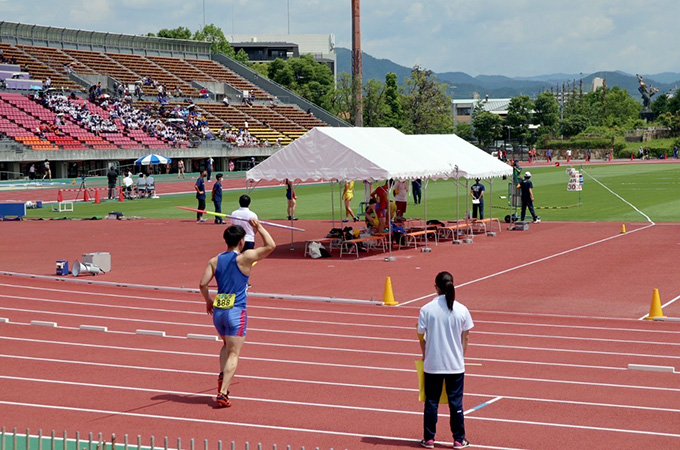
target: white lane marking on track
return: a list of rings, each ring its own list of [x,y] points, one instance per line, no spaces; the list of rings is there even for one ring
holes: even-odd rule
[[[30,312],[34,314],[59,315],[73,317],[107,320],[130,321],[168,325],[175,325],[189,327],[213,328],[213,325],[205,324],[152,320],[148,318],[142,319],[81,314],[42,310],[31,310],[6,307],[0,307],[0,310],[5,310],[21,312]],[[480,331],[476,331],[475,334],[482,334],[504,336],[529,337],[552,339],[595,341],[605,342],[664,345],[680,345],[679,343],[616,339],[592,338],[585,338],[568,336],[542,335]],[[270,318],[250,315],[250,319],[270,320],[287,322],[308,323],[331,325],[389,329],[400,330],[411,330],[413,327],[384,325],[376,326],[368,324],[362,324],[294,319]],[[385,339],[382,337],[358,336],[350,335],[315,333],[306,332],[253,328],[249,330],[275,333],[308,334],[320,336],[343,337],[361,339]],[[27,297],[9,296],[0,294],[2,298],[18,299],[42,302],[90,305],[85,303]],[[156,310],[164,312],[205,316],[205,313],[168,310]],[[97,306],[147,311],[146,308],[136,307],[101,305],[92,305]],[[408,342],[416,341],[414,339],[389,338],[393,340]]]
[[[323,430],[315,430],[302,428],[271,425],[234,422],[213,420],[203,418],[197,419],[185,417],[169,416],[97,409],[72,407],[42,404],[38,405],[27,403],[4,401],[0,400],[0,404],[25,407],[101,414],[154,419],[168,420],[184,422],[193,422],[205,424],[227,425],[261,429],[265,428],[283,431],[291,431],[364,438],[369,437],[392,440],[400,440],[406,442],[415,442],[414,438],[400,438],[370,435],[357,433]],[[680,434],[667,433],[642,430],[620,429],[614,428],[539,422],[469,416],[469,420],[482,420],[494,422],[569,428],[576,429],[584,429],[596,431],[616,432],[628,434],[638,434],[680,438]],[[475,447],[492,448],[476,444]],[[440,444],[451,445],[451,443],[440,442]]]
[[[408,373],[414,373],[416,369],[410,369],[383,367],[378,367],[325,363],[321,363],[310,361],[296,361],[282,360],[267,358],[258,358],[242,357],[242,359],[263,362],[272,362],[284,364],[310,365],[314,366],[333,367],[352,368],[368,370],[401,372]],[[161,350],[106,346],[91,344],[57,343],[60,345],[79,346],[86,347],[105,348],[119,350],[137,351],[172,355],[191,356],[197,356],[211,358],[217,358],[217,355],[211,354],[204,354],[188,352],[169,351]],[[551,383],[583,384],[583,381],[578,381],[541,379],[521,377],[512,377],[497,375],[486,375],[469,373],[467,376],[472,377],[476,377],[498,379],[508,379],[522,381],[539,381]],[[637,385],[635,386],[594,382],[587,382],[591,386],[595,385],[600,386],[643,389],[676,391],[680,393],[680,388],[662,388],[658,387]],[[46,343],[55,343],[51,341],[0,337],[0,339]],[[4,357],[10,355],[0,355]]]
[[[499,396],[496,397],[491,399],[491,400],[484,402],[483,403],[464,412],[464,415],[468,416],[467,415],[482,408],[494,403],[504,398],[505,397]]]
[[[618,234],[589,243],[560,252],[525,263],[472,280],[455,286],[456,288],[460,288],[466,286],[495,277],[517,270],[536,264],[586,248],[605,242],[625,236],[629,236],[633,233],[648,229],[654,226],[653,223],[644,227],[632,230],[624,234]],[[397,307],[428,298],[434,297],[433,293],[420,297],[400,303],[399,305],[394,305]]]
[[[7,355],[0,355],[0,357],[6,357],[10,359],[18,359],[34,361],[80,365],[86,365],[124,369],[154,371],[173,373],[186,373],[214,377],[214,372],[187,371],[180,369],[170,369],[154,367],[135,366],[107,363],[64,360]],[[375,385],[366,385],[351,383],[346,383],[271,377],[265,377],[248,374],[236,375],[236,378],[253,379],[269,381],[310,384],[315,384],[366,389],[406,392],[418,392],[418,389]],[[503,394],[503,398],[510,400],[556,403],[562,404],[618,408],[680,413],[680,409],[663,408],[625,404],[618,404],[595,402],[584,402],[572,400],[549,399],[530,397],[512,396]],[[466,392],[465,396],[492,398],[499,397],[495,394],[490,394]],[[0,376],[0,378],[16,378],[7,376]],[[43,380],[48,383],[54,380]],[[59,381],[58,383],[72,383]],[[77,385],[82,383],[72,382]],[[114,386],[104,385],[108,387]]]
[[[32,408],[100,414],[148,419],[168,420],[172,421],[219,425],[228,425],[238,427],[262,429],[269,429],[281,431],[288,431],[329,435],[364,438],[375,438],[385,440],[396,440],[415,444],[416,440],[413,438],[406,438],[346,432],[283,426],[224,421],[202,418],[195,418],[138,413],[122,411],[104,410],[43,404],[39,405],[26,403],[6,401],[0,400],[0,404]],[[519,450],[505,447],[498,447],[486,446],[475,444],[475,447],[494,449]],[[439,442],[443,444],[453,445],[451,443]]]

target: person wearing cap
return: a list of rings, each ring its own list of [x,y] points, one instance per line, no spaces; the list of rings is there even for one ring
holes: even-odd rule
[[[485,189],[484,185],[480,183],[481,179],[479,178],[475,178],[476,183],[471,186],[470,194],[472,198],[472,218],[476,220],[479,212],[479,220],[484,219],[484,202],[483,197]]]
[[[533,218],[533,223],[540,223],[540,218],[536,214],[534,210],[533,203],[534,199],[533,192],[533,185],[530,179],[531,177],[531,172],[527,171],[524,175],[524,180],[520,183],[521,199],[522,206],[521,207],[521,219],[522,223],[525,219],[526,211],[527,207]]]

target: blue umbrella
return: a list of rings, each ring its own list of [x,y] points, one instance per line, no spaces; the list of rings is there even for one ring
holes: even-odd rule
[[[166,164],[171,163],[172,159],[161,155],[154,154],[150,154],[136,160],[134,165],[139,165]]]

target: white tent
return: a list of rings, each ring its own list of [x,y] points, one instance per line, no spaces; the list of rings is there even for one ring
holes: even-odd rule
[[[421,154],[416,142],[407,140],[407,136],[393,128],[350,128],[316,127],[246,173],[247,180],[282,180],[286,179],[306,181],[333,180],[343,181],[356,180],[366,180],[371,181],[391,179],[446,178],[450,177],[454,169],[452,164],[432,160],[434,156],[426,156]]]
[[[355,180],[418,179],[459,178],[489,178],[512,174],[512,168],[455,135],[405,135],[393,128],[348,128],[316,127],[246,173],[246,178],[251,181],[288,179],[305,181],[333,180],[344,181]]]

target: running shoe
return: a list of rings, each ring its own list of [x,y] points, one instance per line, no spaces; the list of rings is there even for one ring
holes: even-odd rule
[[[538,217],[536,217],[533,221],[533,223],[540,223],[541,221],[542,220]]]
[[[216,402],[223,407],[231,407],[231,403],[228,396],[228,392],[226,395],[221,393],[219,394],[218,394],[216,398]]]
[[[462,439],[462,441],[454,441],[453,448],[456,449],[461,449],[466,448],[471,444],[466,439]]]
[[[432,449],[434,448],[434,443],[436,442],[432,439],[426,441],[424,439],[420,441],[420,445],[425,448]]]

